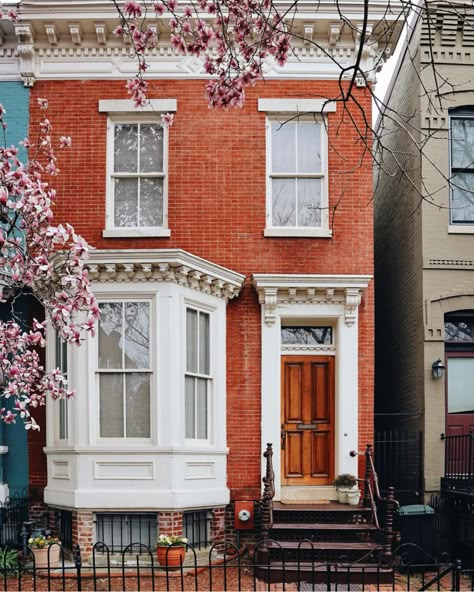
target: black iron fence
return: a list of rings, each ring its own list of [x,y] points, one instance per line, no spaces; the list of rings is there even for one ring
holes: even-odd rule
[[[2,549],[0,556],[0,584],[4,590],[76,590],[80,591],[123,590],[211,591],[216,590],[248,591],[253,590],[368,590],[446,590],[462,591],[474,591],[474,571],[464,569],[460,560],[431,564],[414,565],[398,564],[393,566],[335,563],[314,563],[304,565],[299,560],[285,561],[284,555],[276,566],[261,559],[262,543],[250,552],[239,549],[232,543],[222,542],[214,545],[206,552],[200,552],[188,545],[185,559],[176,567],[162,567],[157,564],[154,552],[148,547],[138,544],[131,545],[115,558],[108,550],[103,554],[103,543],[97,543],[90,557],[84,558],[79,547],[68,557],[61,548],[59,562],[52,564],[54,545],[50,548],[49,559],[44,567],[40,567],[32,549],[19,546]]]
[[[375,432],[374,447],[374,461],[378,476],[380,490],[384,496],[390,486],[394,486],[397,499],[401,505],[405,505],[421,503],[422,497],[422,435],[420,431],[400,430],[379,430]]]
[[[474,499],[468,496],[444,495],[433,495],[430,500],[430,504],[435,510],[434,521],[434,535],[435,539],[434,544],[435,552],[439,555],[444,552],[460,558],[465,566],[474,567]]]
[[[21,495],[14,497],[7,497],[5,501],[0,503],[0,546],[16,543],[20,540],[20,535],[23,525],[29,518],[29,500],[27,495]]]
[[[471,433],[464,435],[449,435],[441,434],[441,438],[445,444],[445,464],[443,484],[443,488],[450,489],[470,489],[474,488],[474,435]]]

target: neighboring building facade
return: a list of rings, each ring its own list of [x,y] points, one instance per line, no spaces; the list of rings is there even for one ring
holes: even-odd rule
[[[339,69],[309,42],[313,38],[346,65],[354,62],[357,46],[352,30],[342,24],[335,5],[305,6],[294,24],[307,40],[298,42],[286,67],[270,66],[266,81],[249,90],[244,108],[216,113],[206,106],[201,65],[195,58],[176,55],[169,47],[166,16],[159,21],[160,47],[149,54],[150,107],[136,111],[127,97],[124,81],[136,71],[125,44],[111,34],[117,20],[111,2],[24,2],[17,29],[22,76],[31,87],[31,130],[38,121],[37,98],[49,98],[48,115],[58,133],[73,136],[73,149],[61,155],[56,214],[59,221],[67,221],[95,247],[89,267],[102,316],[96,333],[78,349],[48,342],[48,366],[61,366],[77,395],[74,401],[48,405],[46,438],[47,480],[43,499],[50,509],[71,513],[74,542],[89,545],[95,540],[110,540],[119,529],[129,537],[138,536],[136,517],[147,524],[149,541],[159,532],[181,532],[188,518],[209,520],[213,538],[224,535],[226,510],[229,530],[234,526],[232,502],[261,499],[262,453],[267,442],[273,442],[277,500],[308,502],[334,498],[333,477],[339,473],[357,473],[357,461],[348,454],[373,439],[373,314],[372,165],[337,102]],[[372,40],[383,34],[384,3],[371,5]],[[363,55],[369,73],[386,47],[372,44]],[[369,120],[372,99],[361,81],[354,91]],[[176,113],[174,127],[163,128],[159,113]]]
[[[439,490],[444,468],[444,447],[440,434],[467,434],[474,425],[474,201],[472,191],[474,187],[474,94],[472,78],[474,40],[471,29],[474,12],[461,3],[457,4],[459,15],[433,2],[429,7],[429,17],[419,21],[400,58],[387,101],[390,109],[411,117],[406,133],[386,118],[380,129],[387,147],[394,151],[405,174],[395,167],[394,156],[387,152],[384,157],[384,171],[376,175],[375,216],[376,334],[376,427],[422,431],[424,492],[427,499],[430,493]],[[447,369],[442,379],[434,379],[432,365],[439,361]],[[410,134],[422,148],[422,154],[409,138]],[[432,90],[439,87],[439,96],[427,93],[426,89]],[[436,70],[436,82],[431,62],[433,57]]]
[[[0,501],[2,502],[9,496],[26,495],[28,485],[33,485],[36,478],[35,472],[29,473],[29,450],[33,450],[36,435],[29,434],[20,423],[9,426],[0,425]],[[18,143],[28,135],[29,115],[29,88],[25,87],[20,76],[18,59],[14,56],[13,49],[0,49],[2,56],[0,63],[0,102],[6,110],[5,120],[7,127],[4,131],[5,144],[9,146],[13,144],[21,148]],[[18,320],[28,323],[28,299],[17,299],[15,306],[15,313]],[[7,21],[0,21],[0,35],[2,39],[13,34],[14,28],[12,23]],[[0,315],[3,320],[11,317],[10,304],[2,304],[0,308]],[[4,400],[1,406],[8,406],[9,402]],[[43,412],[43,423],[45,417]]]

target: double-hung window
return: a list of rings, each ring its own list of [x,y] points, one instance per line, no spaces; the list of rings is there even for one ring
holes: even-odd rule
[[[165,129],[159,121],[135,122],[115,121],[111,120],[109,132],[113,155],[110,174],[110,185],[111,201],[109,211],[110,225],[114,228],[154,228],[163,227],[165,220],[166,194],[165,153]]]
[[[451,179],[451,198],[450,209],[451,225],[461,224],[465,225],[474,224],[474,109],[460,108],[450,110]]]
[[[150,326],[151,303],[147,301],[102,302],[99,306],[101,315],[99,320],[98,343],[99,432],[101,438],[150,438],[150,395],[152,387],[152,378]]]
[[[186,361],[185,384],[185,438],[190,439],[206,440],[209,436],[209,404],[212,379],[211,372],[210,347],[210,317],[209,313],[189,307],[186,307]]]

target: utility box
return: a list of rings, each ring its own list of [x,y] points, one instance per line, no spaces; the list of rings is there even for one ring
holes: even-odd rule
[[[234,510],[234,514],[235,526],[236,530],[254,530],[254,501],[235,501]]]
[[[407,545],[401,548],[402,561],[406,564],[429,564],[434,562],[434,519],[435,509],[428,505],[416,504],[399,507],[398,514],[400,527],[401,545]]]

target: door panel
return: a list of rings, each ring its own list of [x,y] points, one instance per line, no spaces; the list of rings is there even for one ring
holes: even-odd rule
[[[326,485],[331,484],[334,476],[334,356],[282,356],[282,417],[281,422],[282,444],[282,485]]]

